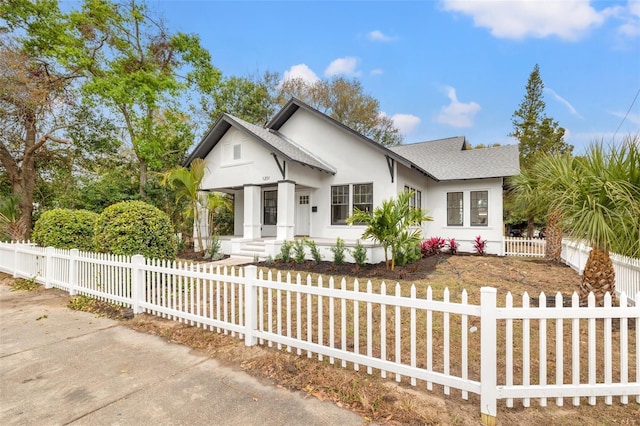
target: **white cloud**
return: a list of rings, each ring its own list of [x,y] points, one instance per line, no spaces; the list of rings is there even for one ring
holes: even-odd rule
[[[291,79],[301,79],[307,82],[312,83],[319,81],[321,79],[305,64],[299,64],[293,66],[288,70],[284,72],[283,77],[283,82]]]
[[[421,123],[421,119],[415,115],[409,114],[395,114],[390,117],[393,122],[395,127],[399,129],[400,133],[404,136],[411,134],[416,127]],[[386,114],[382,113],[381,114],[386,116]]]
[[[396,40],[396,37],[389,36],[385,34],[378,30],[374,30],[367,34],[367,38],[372,41],[388,42]]]
[[[572,114],[581,119],[583,119],[583,118],[570,103],[559,95],[552,89],[545,86],[544,91],[550,93],[554,98],[556,100],[565,106],[570,112]]]
[[[441,108],[441,112],[435,119],[436,122],[449,125],[453,127],[472,127],[475,114],[481,110],[480,105],[475,102],[463,103],[458,101],[455,88],[446,86],[447,95],[451,102],[450,104]]]
[[[628,38],[633,38],[640,37],[640,0],[629,0],[626,8],[618,8],[616,16],[624,22],[618,27],[618,33],[622,36]]]
[[[385,72],[382,69],[378,68],[370,71],[370,74],[373,75],[381,75]]]
[[[614,116],[625,120],[625,123],[637,126],[638,127],[638,131],[640,131],[640,114],[633,113],[629,112],[630,113],[614,112],[610,112],[610,114]],[[623,125],[624,127],[624,122]]]
[[[337,75],[344,75],[358,77],[361,73],[356,69],[360,59],[353,57],[346,57],[344,58],[339,58],[331,62],[324,72],[325,76],[329,77]]]
[[[588,0],[542,1],[538,0],[499,1],[442,0],[443,8],[448,11],[463,13],[472,17],[476,26],[488,28],[493,36],[500,38],[521,39],[528,37],[541,38],[555,36],[567,40],[577,40],[589,30],[602,24],[607,17],[612,14],[612,7],[599,11],[593,8]]]

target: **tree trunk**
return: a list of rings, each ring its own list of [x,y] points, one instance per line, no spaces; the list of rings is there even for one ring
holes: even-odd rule
[[[580,300],[581,304],[586,304],[589,293],[593,291],[596,301],[596,306],[603,306],[604,302],[604,297],[607,292],[611,294],[612,298],[612,302],[615,301],[615,272],[608,252],[594,246],[591,251],[588,258],[582,278],[580,289]]]
[[[560,225],[560,216],[556,213],[552,213],[548,216],[546,231],[546,239],[545,258],[548,260],[559,263],[561,262],[562,240],[562,229]]]
[[[146,199],[146,195],[147,175],[148,173],[146,161],[140,157],[138,157],[139,165],[139,193],[142,200]]]
[[[533,239],[534,227],[535,227],[534,218],[535,217],[531,216],[528,218],[527,225],[527,238],[531,239],[532,237]]]

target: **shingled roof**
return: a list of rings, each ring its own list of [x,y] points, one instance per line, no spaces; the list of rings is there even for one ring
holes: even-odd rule
[[[328,162],[314,154],[279,132],[280,128],[300,107],[323,119],[328,123],[339,128],[381,151],[384,155],[437,181],[514,176],[519,173],[519,154],[517,145],[511,145],[469,150],[465,138],[461,136],[424,142],[399,145],[391,147],[386,147],[358,133],[297,99],[292,98],[284,108],[264,127],[255,125],[229,114],[223,114],[216,122],[209,132],[195,148],[185,163],[186,167],[196,158],[204,158],[231,127],[253,137],[274,155],[333,175],[338,171]]]
[[[292,161],[332,174],[336,174],[336,169],[328,163],[317,156],[311,153],[285,136],[274,130],[267,129],[250,123],[237,117],[227,114],[223,114],[198,146],[194,150],[189,157],[185,165],[187,166],[196,158],[204,158],[226,132],[232,126],[238,130],[255,138],[264,146],[274,154],[282,158]]]
[[[474,149],[467,149],[467,143],[463,136],[456,137],[390,147],[391,150],[429,172],[438,180],[454,180],[513,176],[519,174],[519,153],[517,145],[511,145]]]

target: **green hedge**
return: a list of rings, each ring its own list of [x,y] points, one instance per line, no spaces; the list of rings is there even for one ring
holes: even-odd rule
[[[177,251],[177,243],[173,227],[168,215],[150,204],[140,201],[124,201],[109,206],[100,214],[96,224],[94,241],[97,251],[123,255],[131,255],[140,254],[148,258],[175,259]]]
[[[76,248],[82,251],[93,251],[94,227],[99,214],[85,210],[81,210],[63,209],[59,208],[43,212],[35,224],[34,229],[32,234],[32,238],[37,244],[45,247],[49,246],[64,249],[71,249]]]

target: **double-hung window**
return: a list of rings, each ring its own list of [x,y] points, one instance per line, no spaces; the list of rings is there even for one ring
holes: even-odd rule
[[[373,186],[372,182],[367,184],[353,184],[353,208],[354,212],[357,209],[361,211],[367,212],[371,212],[373,208]]]
[[[331,191],[331,225],[342,225],[346,224],[346,219],[348,218],[349,210],[349,185],[342,185],[338,186],[332,186]]]
[[[406,192],[411,192],[411,196],[409,200],[409,206],[417,209],[421,209],[422,207],[421,196],[421,191],[411,187],[405,185],[405,187],[404,188]]]
[[[471,191],[470,195],[471,199],[471,226],[488,226],[488,191]]]
[[[447,226],[463,226],[463,192],[448,192],[447,195]]]
[[[351,212],[358,210],[366,212],[372,212],[373,208],[373,183],[368,183],[364,184],[358,184],[331,186],[331,225],[344,225]]]

